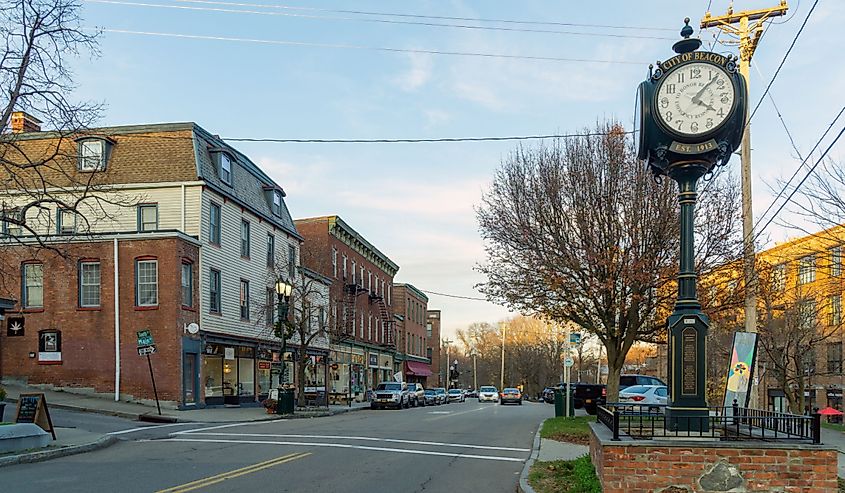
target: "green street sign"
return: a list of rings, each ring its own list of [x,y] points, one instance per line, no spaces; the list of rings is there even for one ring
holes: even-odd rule
[[[142,330],[137,332],[137,346],[140,347],[147,346],[151,346],[155,343],[152,336],[150,330]]]

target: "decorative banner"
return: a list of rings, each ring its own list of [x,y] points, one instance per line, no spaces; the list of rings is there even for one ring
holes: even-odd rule
[[[16,337],[25,335],[25,319],[22,317],[9,317],[7,321],[7,337]]]
[[[728,371],[724,403],[725,408],[731,408],[735,399],[740,407],[747,407],[750,396],[749,390],[753,377],[753,371],[757,346],[757,334],[749,332],[735,332]]]

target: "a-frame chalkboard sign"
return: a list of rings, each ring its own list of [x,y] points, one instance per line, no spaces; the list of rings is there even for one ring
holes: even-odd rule
[[[53,440],[57,440],[47,405],[44,393],[33,393],[27,394],[23,393],[19,395],[16,412],[15,423],[34,423],[46,431],[51,433]]]

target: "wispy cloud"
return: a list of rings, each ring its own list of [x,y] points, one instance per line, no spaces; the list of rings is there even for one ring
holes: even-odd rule
[[[429,82],[432,76],[434,63],[431,55],[413,53],[407,56],[410,65],[408,69],[394,79],[395,83],[402,89],[406,91],[414,91],[422,87]]]

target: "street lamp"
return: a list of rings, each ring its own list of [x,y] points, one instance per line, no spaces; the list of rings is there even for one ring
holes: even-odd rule
[[[286,350],[286,343],[290,329],[287,322],[289,309],[289,302],[292,292],[293,286],[281,278],[277,278],[275,285],[275,289],[277,294],[277,304],[278,316],[275,326],[275,335],[282,340],[281,356],[282,370],[280,375],[279,386],[281,387],[286,380],[286,364],[285,360]]]
[[[478,390],[477,381],[477,369],[476,358],[478,354],[477,349],[473,346],[472,350],[471,351],[471,355],[473,359],[473,390],[477,391]]]

